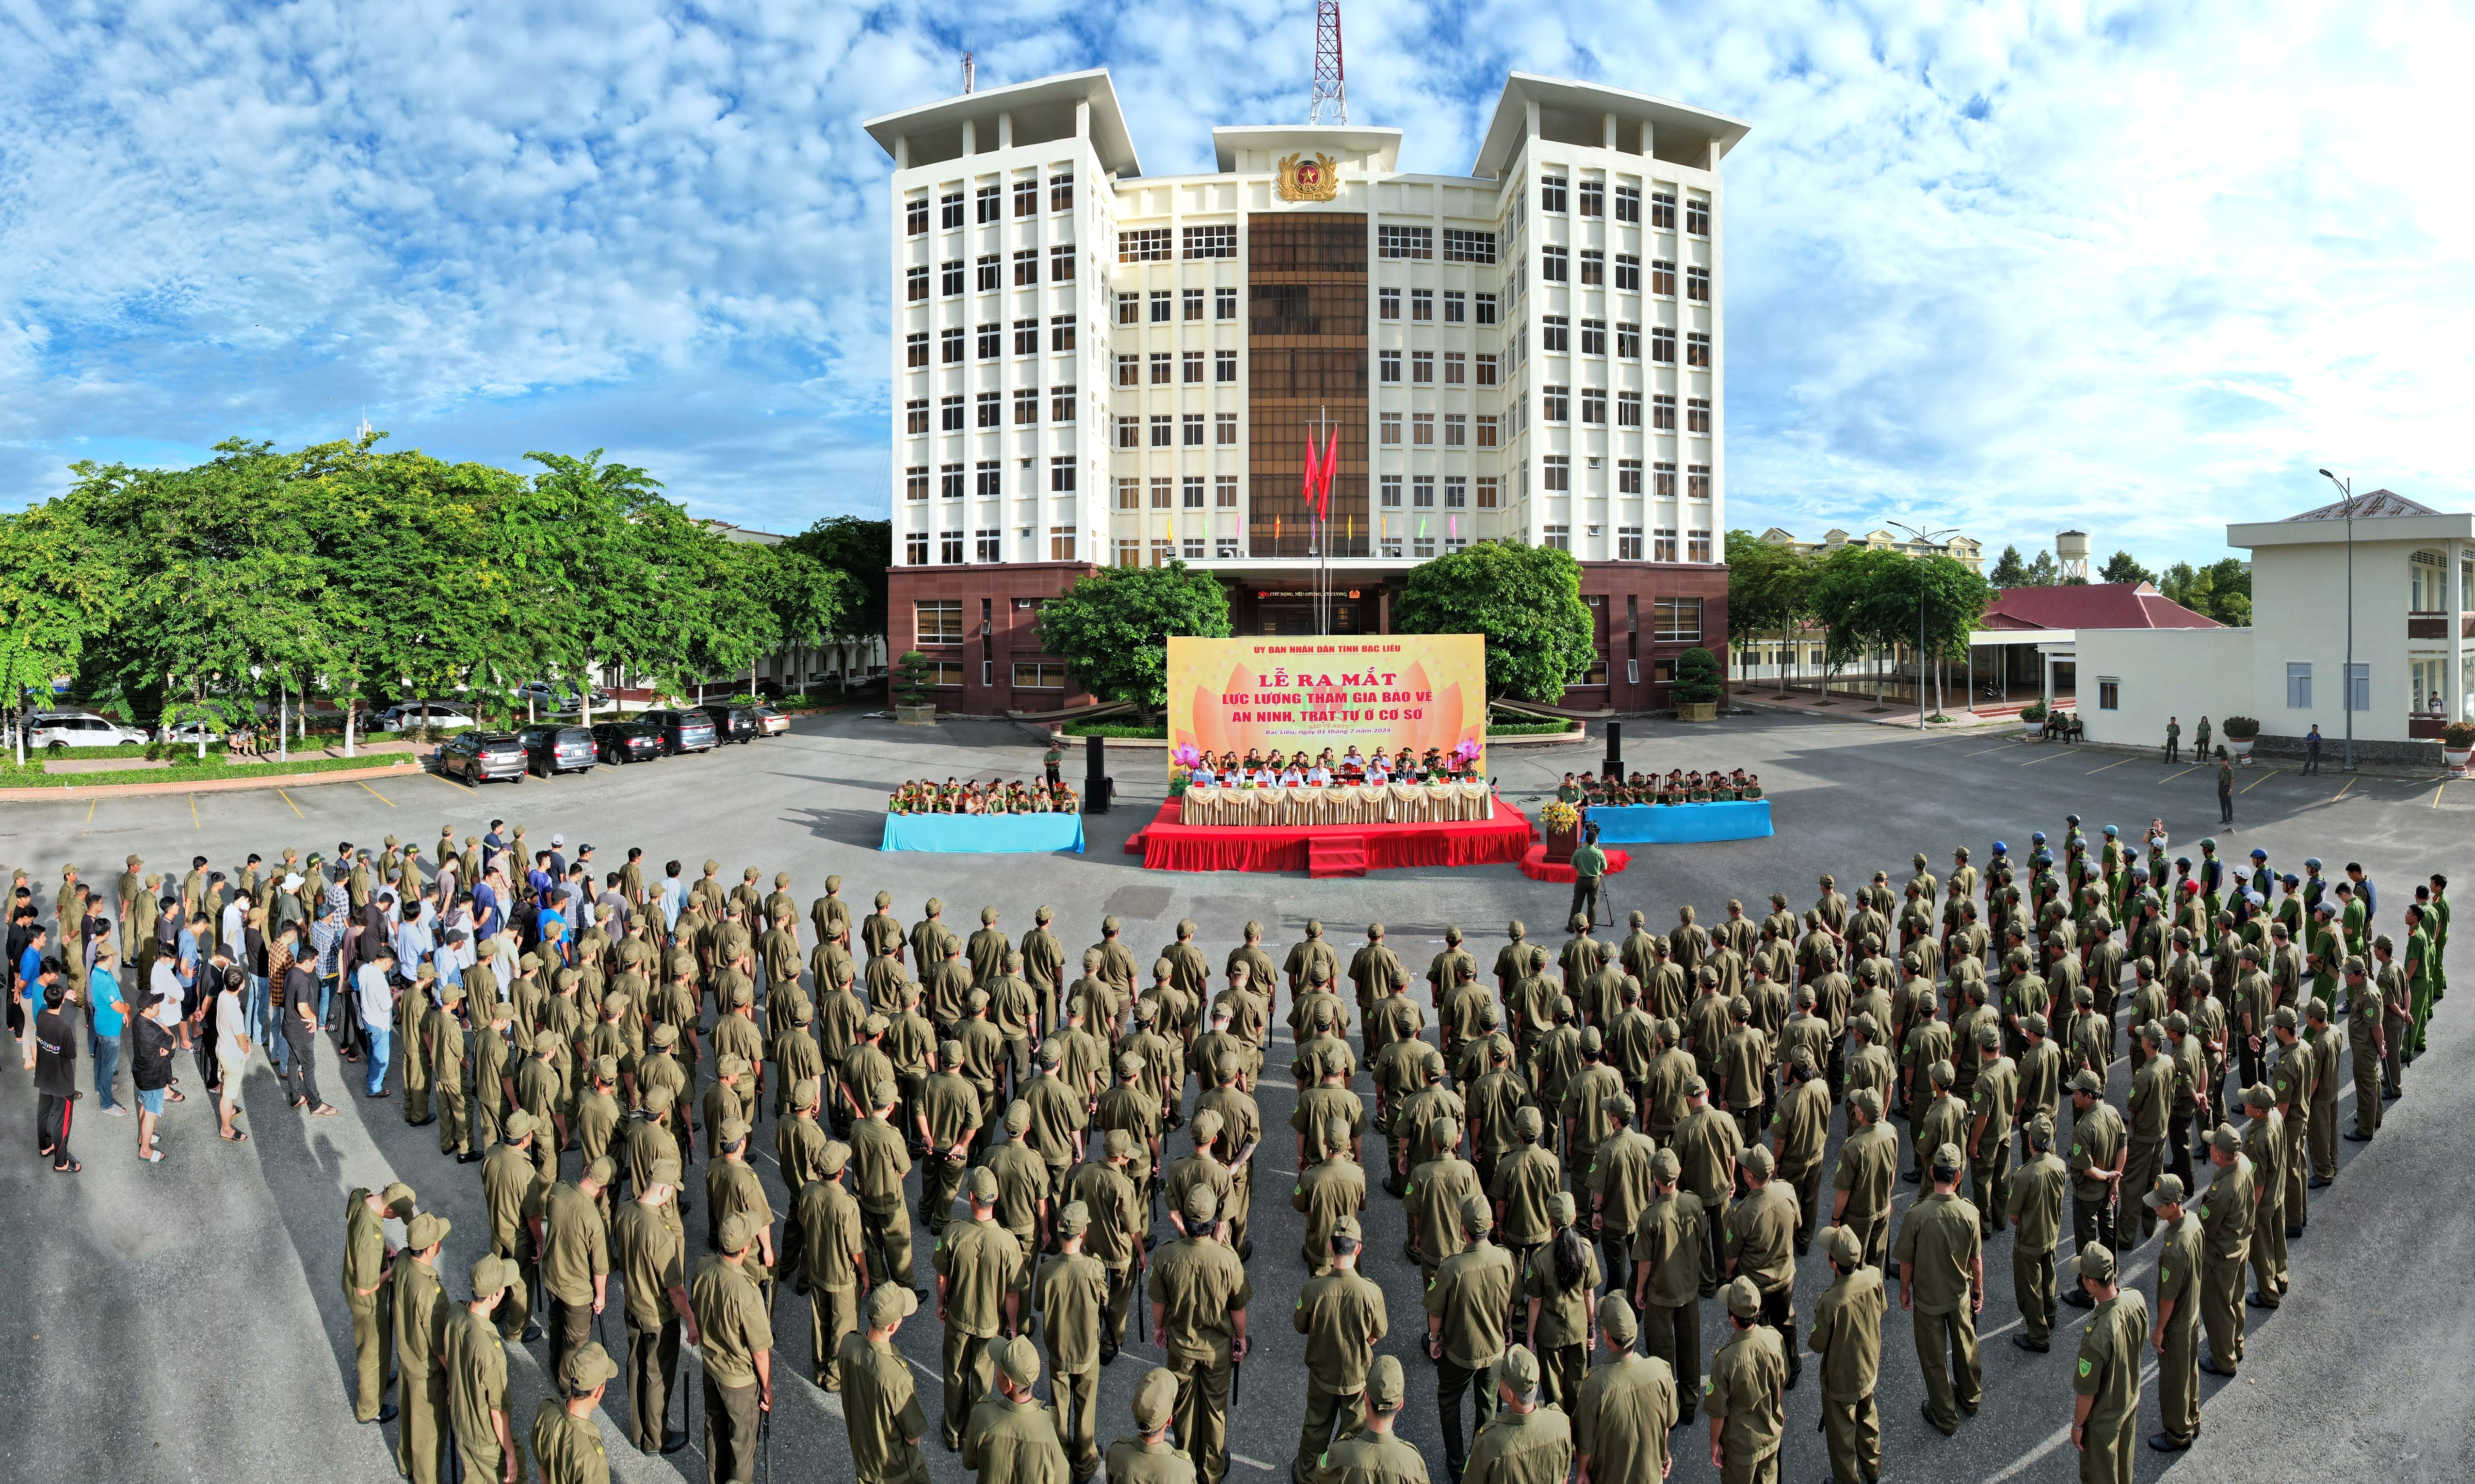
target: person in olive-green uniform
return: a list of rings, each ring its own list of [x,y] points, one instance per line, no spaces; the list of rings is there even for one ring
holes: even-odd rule
[[[397,1469],[415,1484],[436,1484],[443,1472],[447,1397],[446,1375],[438,1361],[449,1309],[436,1268],[439,1250],[451,1229],[449,1221],[433,1212],[421,1212],[406,1223],[406,1247],[393,1267],[391,1281],[400,1419],[397,1452]]]
[[[529,1436],[533,1456],[542,1472],[543,1484],[609,1484],[609,1463],[595,1418],[617,1367],[599,1344],[588,1342],[570,1354],[558,1379],[562,1395],[540,1401]]]
[[[1636,1324],[1634,1310],[1619,1293],[1602,1296],[1595,1310],[1600,1342],[1608,1354],[1582,1381],[1572,1414],[1577,1471],[1582,1484],[1610,1484],[1667,1476],[1670,1467],[1668,1432],[1679,1423],[1675,1377],[1663,1359],[1635,1352]]]
[[[2352,1083],[2356,1097],[2355,1128],[2344,1135],[2348,1142],[2369,1142],[2381,1124],[2383,1107],[2385,1013],[2382,995],[2370,981],[2364,959],[2350,955],[2342,968],[2348,1002],[2346,1041],[2352,1056]]]
[[[1794,1235],[1801,1225],[1793,1190],[1774,1179],[1775,1168],[1769,1149],[1756,1145],[1740,1154],[1737,1164],[1747,1193],[1727,1213],[1727,1276],[1751,1277],[1762,1297],[1761,1322],[1779,1332],[1789,1387],[1801,1377],[1801,1354],[1797,1345]]]
[[[1581,920],[1585,928],[1595,922],[1601,905],[1604,878],[1609,860],[1598,843],[1600,828],[1594,824],[1584,826],[1584,842],[1575,849],[1569,860],[1576,876],[1567,917]]]
[[[995,1363],[995,1350],[1005,1324],[1005,1301],[1017,1288],[1018,1269],[1028,1258],[1012,1234],[995,1222],[992,1212],[997,1193],[994,1177],[985,1166],[972,1168],[964,1185],[970,1211],[969,1221],[948,1223],[933,1253],[938,1318],[943,1326],[943,1438],[948,1452],[960,1449],[970,1409],[989,1390]]]
[[[2237,1371],[2242,1355],[2244,1267],[2252,1239],[2256,1207],[2256,1178],[2251,1160],[2243,1154],[2242,1137],[2230,1125],[2220,1124],[2210,1137],[2211,1160],[2218,1169],[2197,1208],[2205,1241],[2202,1264],[2201,1318],[2207,1331],[2208,1353],[2199,1359],[2200,1370],[2230,1378]]]
[[[601,1213],[600,1195],[616,1179],[615,1163],[605,1155],[580,1174],[576,1184],[555,1183],[549,1189],[540,1218],[540,1279],[548,1303],[551,1375],[561,1374],[567,1355],[588,1341],[595,1319],[604,1308],[610,1259],[607,1227]]]
[[[1245,1360],[1248,1349],[1246,1309],[1253,1297],[1252,1285],[1237,1254],[1225,1245],[1215,1195],[1208,1185],[1196,1185],[1187,1193],[1185,1239],[1162,1246],[1152,1256],[1147,1297],[1153,1305],[1155,1334],[1167,1355],[1167,1367],[1177,1377],[1178,1434],[1192,1455],[1203,1484],[1217,1484],[1228,1471],[1227,1416],[1233,1368]]]
[[[926,1484],[929,1475],[919,1445],[929,1424],[918,1397],[910,1366],[893,1345],[893,1337],[919,1303],[914,1290],[903,1283],[880,1283],[869,1292],[866,1308],[868,1329],[845,1336],[838,1357],[843,1382],[843,1411],[857,1484]]]
[[[1819,1356],[1824,1431],[1833,1484],[1862,1484],[1879,1477],[1881,1470],[1880,1425],[1875,1399],[1887,1292],[1881,1271],[1865,1263],[1862,1241],[1850,1228],[1835,1226],[1826,1236],[1827,1255],[1834,1280],[1815,1303],[1809,1348]]]
[[[462,1476],[471,1481],[519,1480],[523,1475],[522,1454],[515,1442],[509,1399],[505,1342],[491,1314],[517,1277],[511,1263],[493,1253],[477,1260],[471,1270],[472,1301],[447,1319],[441,1340],[441,1361],[446,1376],[451,1421]]]
[[[357,1187],[349,1196],[345,1256],[342,1278],[350,1315],[356,1364],[355,1422],[382,1423],[398,1416],[398,1408],[385,1402],[384,1387],[394,1349],[391,1277],[399,1253],[386,1243],[382,1221],[387,1217],[408,1221],[413,1214],[414,1197],[410,1187],[396,1181],[380,1193]]]
[[[1974,1414],[1981,1395],[1981,1374],[1974,1321],[1985,1298],[1979,1218],[1973,1206],[1955,1193],[1964,1161],[1956,1145],[1943,1144],[1929,1156],[1933,1192],[1911,1206],[1901,1217],[1893,1257],[1899,1264],[1901,1307],[1912,1311],[1914,1338],[1927,1396],[1922,1406],[1927,1423],[1947,1436],[1956,1433],[1959,1408]]]
[[[1138,1435],[1118,1438],[1110,1445],[1105,1457],[1108,1484],[1197,1484],[1197,1472],[1189,1454],[1169,1440],[1169,1430],[1175,1417],[1178,1379],[1167,1368],[1155,1368],[1139,1384],[1131,1408]]]
[[[934,1243],[942,1234],[951,1213],[981,1121],[980,1092],[956,1070],[962,1058],[961,1043],[948,1039],[940,1047],[940,1067],[926,1078],[919,1096],[914,1103],[916,1131],[923,1150],[919,1220]]]
[[[1429,1484],[1429,1472],[1419,1449],[1398,1437],[1394,1429],[1404,1404],[1405,1379],[1401,1362],[1391,1355],[1377,1356],[1370,1367],[1363,1396],[1363,1407],[1355,1429],[1336,1442],[1321,1456],[1315,1474],[1316,1484]]]
[[[963,1450],[963,1467],[973,1472],[980,1484],[1069,1484],[1069,1468],[1053,1413],[1039,1400],[1035,1390],[1041,1368],[1037,1350],[1029,1339],[1017,1337],[1002,1345],[996,1367],[995,1392],[974,1409]]]
[[[2071,1179],[2067,1165],[2052,1150],[2054,1131],[2050,1116],[2041,1112],[2031,1115],[2027,1131],[2030,1158],[2012,1178],[2007,1213],[2015,1237],[2012,1264],[2015,1297],[2024,1327],[2012,1338],[2019,1348],[2041,1353],[2049,1350],[2057,1304],[2055,1249],[2059,1241],[2064,1202]]]
[[[1448,1476],[1460,1478],[1466,1457],[1461,1397],[1469,1392],[1481,1429],[1496,1412],[1496,1396],[1484,1378],[1505,1350],[1505,1330],[1518,1277],[1510,1253],[1487,1240],[1494,1222],[1484,1200],[1474,1197],[1464,1203],[1458,1216],[1467,1247],[1442,1263],[1425,1291],[1423,1305],[1428,1318],[1428,1351],[1436,1363],[1438,1404],[1443,1420]]]
[[[851,1141],[854,1176],[871,1283],[891,1282],[915,1292],[912,1232],[902,1183],[912,1165],[902,1134],[893,1127],[892,1116],[900,1092],[894,1083],[881,1080],[870,1088],[867,1115],[853,1123]]]
[[[697,1341],[696,1319],[688,1297],[684,1241],[674,1212],[667,1209],[682,1174],[676,1157],[655,1159],[613,1222],[613,1239],[624,1288],[629,1401],[628,1440],[643,1452],[675,1452],[690,1442],[687,1430],[667,1428],[669,1399],[679,1354],[682,1323],[691,1344]]]
[[[2077,1279],[2094,1302],[2094,1311],[2083,1331],[2073,1375],[2074,1407],[2071,1440],[2080,1451],[2079,1477],[2083,1484],[2131,1484],[2133,1473],[2133,1437],[2138,1419],[2144,1347],[2149,1336],[2146,1306],[2137,1290],[2117,1287],[2116,1257],[2103,1244],[2094,1244],[2078,1252]]]
[[[2166,1053],[2169,1037],[2162,1025],[2152,1021],[2138,1027],[2135,1045],[2147,1053],[2133,1074],[2126,1113],[2126,1160],[2120,1200],[2143,1200],[2139,1215],[2139,1242],[2144,1242],[2154,1231],[2153,1208],[2146,1204],[2144,1197],[2157,1185],[2170,1159],[2166,1146],[2171,1135],[2171,1118],[2179,1074],[2176,1062]],[[2135,1246],[2118,1209],[2119,1246]]]
[[[1978,1207],[1982,1235],[1990,1235],[2007,1226],[2009,1191],[2012,1180],[2012,1128],[2019,1102],[2019,1081],[2016,1063],[2001,1052],[2000,1032],[1989,1024],[1978,1031],[1978,1069],[1970,1097],[1971,1110],[1970,1160],[1972,1204]]]
[[[1491,1377],[1499,1403],[1496,1415],[1478,1432],[1460,1484],[1563,1484],[1570,1474],[1575,1450],[1569,1420],[1561,1410],[1542,1400],[1539,1361],[1526,1347],[1515,1345],[1494,1365]]]
[[[1388,1316],[1382,1289],[1357,1273],[1363,1232],[1356,1215],[1344,1215],[1336,1222],[1329,1238],[1330,1267],[1306,1283],[1293,1309],[1293,1329],[1306,1336],[1307,1399],[1298,1448],[1290,1472],[1293,1484],[1305,1484],[1332,1440],[1336,1423],[1346,1429],[1360,1406],[1373,1351],[1388,1331]]]
[[[2197,1396],[2203,1253],[2203,1232],[2200,1217],[2184,1209],[2184,1191],[2179,1177],[2168,1175],[2144,1199],[2167,1234],[2158,1257],[2153,1330],[2148,1342],[2159,1356],[2160,1432],[2150,1438],[2150,1448],[2170,1453],[2188,1448],[2194,1440],[2200,1421]]]
[[[1102,1322],[1108,1299],[1109,1279],[1105,1266],[1083,1250],[1090,1217],[1085,1202],[1068,1202],[1056,1218],[1060,1252],[1042,1260],[1032,1289],[1033,1310],[1038,1314],[1051,1375],[1051,1394],[1059,1413],[1059,1426],[1074,1479],[1086,1479],[1101,1466],[1096,1440],[1096,1415]]]
[[[2119,1247],[2119,1191],[2129,1154],[2125,1127],[2120,1114],[2104,1097],[2104,1083],[2097,1071],[2084,1067],[2071,1079],[2071,1101],[2073,1110],[2071,1150],[2067,1161],[2072,1178],[2071,1194],[2072,1228],[2076,1247],[2102,1244],[2111,1249]]]
[[[771,1352],[773,1341],[767,1302],[745,1268],[758,1238],[757,1218],[743,1210],[724,1219],[718,1234],[719,1250],[698,1262],[688,1295],[700,1336],[705,1433],[701,1443],[709,1484],[753,1484],[761,1416],[772,1408]]]
[[[1590,1348],[1595,1344],[1593,1310],[1603,1278],[1596,1246],[1574,1224],[1577,1208],[1571,1193],[1556,1190],[1548,1202],[1552,1232],[1547,1241],[1531,1251],[1524,1265],[1522,1293],[1527,1297],[1527,1340],[1541,1367],[1544,1400],[1570,1413],[1588,1371]]]
[[[798,1192],[795,1205],[799,1241],[799,1274],[795,1289],[808,1297],[811,1310],[813,1375],[821,1390],[841,1390],[840,1353],[844,1339],[859,1329],[859,1305],[869,1278],[861,1209],[845,1185],[844,1175],[852,1154],[849,1146],[838,1140],[828,1140],[820,1157],[820,1174]]]
[[[1778,1333],[1759,1321],[1764,1301],[1751,1277],[1738,1277],[1726,1286],[1725,1299],[1731,1325],[1731,1335],[1714,1355],[1703,1397],[1709,1420],[1710,1460],[1725,1484],[1777,1484],[1779,1474],[1778,1458],[1784,1427],[1784,1395],[1788,1367]]]
[[[2244,1153],[2252,1162],[2256,1191],[2255,1217],[2248,1258],[2253,1276],[2253,1290],[2246,1302],[2251,1308],[2277,1308],[2287,1286],[2286,1262],[2287,1219],[2285,1202],[2289,1144],[2275,1091],[2264,1083],[2242,1088],[2239,1100],[2249,1117],[2243,1131]]]
[[[1679,1188],[1681,1165],[1674,1150],[1657,1150],[1652,1157],[1653,1196],[1636,1220],[1631,1248],[1632,1277],[1629,1292],[1646,1331],[1645,1352],[1670,1367],[1679,1404],[1679,1426],[1693,1421],[1701,1393],[1701,1290],[1704,1231],[1710,1220],[1698,1196]]]
[[[1899,1171],[1899,1137],[1884,1120],[1880,1091],[1873,1086],[1853,1087],[1847,1096],[1850,1132],[1842,1142],[1833,1180],[1835,1190],[1831,1226],[1845,1226],[1859,1234],[1867,1265],[1881,1269],[1889,1248],[1892,1204]]]

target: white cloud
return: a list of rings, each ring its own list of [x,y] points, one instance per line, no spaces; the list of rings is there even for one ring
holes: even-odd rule
[[[953,91],[964,45],[988,85],[1106,61],[1154,174],[1207,168],[1213,125],[1302,117],[1311,63],[1311,4],[859,8],[796,2],[475,6],[410,0],[383,16],[347,4],[41,7],[0,3],[0,466],[25,499],[55,491],[71,457],[186,458],[230,432],[289,440],[341,435],[365,410],[402,445],[512,463],[527,449],[607,447],[717,516],[779,526],[885,500],[885,160],[857,121]],[[2223,522],[2301,508],[2322,462],[2441,504],[2475,494],[2456,437],[2475,320],[2464,171],[2470,20],[2448,4],[1823,4],[1613,12],[1603,6],[1362,0],[1347,8],[1353,116],[1407,129],[1405,166],[1465,170],[1507,67],[1602,80],[1738,114],[1754,132],[1727,164],[1728,457],[1732,524],[1802,528],[1910,515],[2028,545],[2068,522],[2152,562],[2216,553]]]

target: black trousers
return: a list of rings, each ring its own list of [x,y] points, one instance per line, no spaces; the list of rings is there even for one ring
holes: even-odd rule
[[[1595,921],[1601,901],[1604,877],[1600,875],[1576,876],[1567,919],[1587,913],[1590,920]]]
[[[292,1017],[286,1024],[285,1036],[289,1054],[286,1066],[282,1069],[282,1080],[289,1099],[306,1099],[312,1109],[323,1103],[316,1086],[314,1069],[316,1034]]]
[[[38,1154],[52,1156],[55,1168],[66,1169],[71,1161],[70,1147],[70,1131],[73,1120],[73,1095],[43,1093],[38,1097],[37,1113]]]

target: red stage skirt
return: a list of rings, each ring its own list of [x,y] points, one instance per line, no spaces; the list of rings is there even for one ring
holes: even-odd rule
[[[1499,798],[1491,820],[1428,823],[1281,828],[1192,827],[1182,825],[1182,800],[1173,796],[1164,802],[1152,822],[1126,841],[1125,853],[1140,853],[1148,868],[1195,871],[1232,870],[1272,872],[1309,870],[1311,841],[1356,841],[1362,845],[1365,869],[1519,864],[1537,833],[1528,817]]]

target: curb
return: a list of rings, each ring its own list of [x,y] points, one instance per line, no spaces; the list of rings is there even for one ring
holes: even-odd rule
[[[78,785],[33,789],[0,789],[0,803],[248,791],[361,781],[428,772],[417,765],[394,764],[371,767],[293,774],[261,775],[235,779],[204,779],[193,782],[177,781],[125,785]]]

